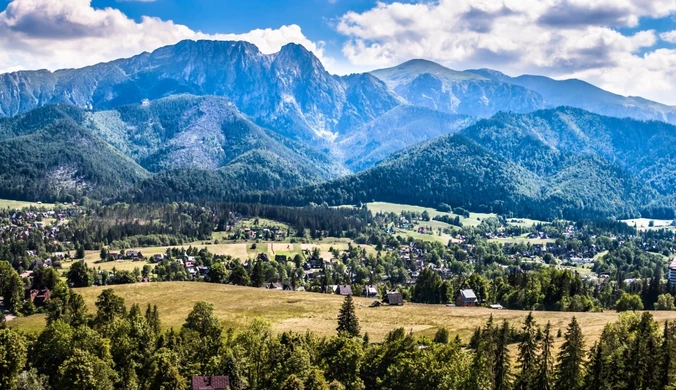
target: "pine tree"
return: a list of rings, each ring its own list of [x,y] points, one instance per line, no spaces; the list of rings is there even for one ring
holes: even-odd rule
[[[337,331],[340,333],[345,333],[352,337],[359,337],[360,331],[359,321],[355,311],[354,303],[351,295],[347,295],[341,308],[339,313],[338,320],[338,324]]]
[[[448,344],[449,340],[449,333],[447,329],[442,327],[443,328],[439,328],[435,335],[433,342],[443,344]]]
[[[531,312],[524,321],[524,325],[522,329],[523,339],[519,345],[518,361],[519,365],[519,373],[515,385],[515,390],[529,390],[533,389],[534,379],[537,368],[537,363],[539,346],[537,337],[539,328],[536,324]]]
[[[256,261],[255,265],[253,267],[251,275],[251,286],[254,287],[262,287],[265,282],[265,277],[263,273],[262,265],[261,261]]]
[[[551,323],[548,322],[543,333],[541,352],[538,361],[537,373],[534,379],[534,389],[541,390],[550,390],[554,387],[552,385],[553,379],[553,361],[552,354],[553,338],[551,334],[552,330],[551,327]]]
[[[85,255],[85,250],[84,245],[81,245],[77,247],[75,258],[78,259],[84,259]]]
[[[674,327],[673,323],[666,321],[664,325],[663,336],[660,358],[661,358],[660,383],[658,388],[664,389],[671,383],[676,383],[676,379],[674,376],[674,362],[674,347],[676,347],[674,340]]]
[[[491,315],[484,328],[479,331],[476,350],[471,366],[471,373],[470,388],[480,390],[488,390],[493,389],[495,382],[495,359],[496,355],[495,330],[493,323],[493,316]]]
[[[583,336],[579,324],[574,316],[564,336],[564,342],[557,358],[558,362],[556,369],[556,380],[554,390],[576,390],[582,388],[584,373],[583,374],[584,345]]]
[[[603,341],[600,341],[592,347],[589,354],[590,358],[587,367],[585,379],[585,390],[600,390],[606,388],[607,382],[607,378],[605,378],[604,361],[604,354]]]
[[[109,256],[109,252],[107,251],[105,247],[101,247],[100,255],[100,259],[103,261],[107,261]]]
[[[160,335],[161,327],[160,318],[158,310],[157,305],[154,305],[151,310],[151,307],[148,303],[145,314],[145,318],[147,322],[150,327],[154,331],[156,335]]]
[[[508,322],[505,320],[497,334],[495,366],[495,390],[508,390],[511,386],[510,359],[508,347],[509,343],[509,333],[510,331]]]
[[[653,375],[659,366],[653,359],[657,354],[657,348],[653,330],[654,322],[652,316],[648,311],[642,314],[640,322],[638,325],[637,333],[631,346],[628,354],[627,371],[627,382],[630,388],[635,389],[641,389],[652,388],[656,381]]]

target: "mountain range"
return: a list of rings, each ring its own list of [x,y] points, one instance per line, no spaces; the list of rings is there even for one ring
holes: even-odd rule
[[[2,197],[46,200],[88,196],[104,199],[165,200],[213,200],[239,198],[296,204],[313,201],[341,204],[375,199],[433,205],[443,203],[541,218],[670,214],[676,198],[673,149],[676,129],[676,108],[639,98],[616,95],[579,80],[556,80],[539,76],[511,77],[490,69],[455,71],[429,61],[412,60],[395,67],[345,76],[330,75],[313,54],[297,44],[287,44],[276,54],[263,54],[251,43],[218,41],[185,41],[148,53],[80,69],[25,71],[0,75],[0,178]]]

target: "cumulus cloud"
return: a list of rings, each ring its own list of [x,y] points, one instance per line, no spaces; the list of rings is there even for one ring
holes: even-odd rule
[[[258,29],[242,34],[205,34],[183,25],[153,17],[143,17],[139,23],[115,8],[96,9],[91,6],[91,0],[71,0],[65,1],[43,0],[13,0],[0,15],[0,72],[28,69],[56,69],[84,66],[150,51],[186,39],[243,40],[253,43],[265,53],[275,53],[284,45],[291,42],[303,45],[326,63],[331,64],[331,59],[325,57],[322,42],[313,42],[305,36],[298,25],[283,26],[277,29]]]
[[[660,34],[660,38],[664,41],[671,43],[676,43],[676,30],[674,30]]]
[[[640,95],[676,105],[676,91],[669,85],[676,85],[676,76],[667,65],[676,60],[676,52],[671,50],[654,50],[658,38],[667,41],[676,37],[676,33],[658,34],[652,30],[640,30],[641,18],[661,18],[676,14],[676,0],[440,0],[415,3],[379,3],[372,9],[362,12],[348,12],[337,20],[337,31],[347,37],[342,53],[353,63],[360,66],[391,66],[412,58],[427,58],[457,69],[488,67],[514,74],[535,73],[559,77],[580,77],[618,93]],[[628,35],[622,35],[620,28],[638,28],[638,32]]]

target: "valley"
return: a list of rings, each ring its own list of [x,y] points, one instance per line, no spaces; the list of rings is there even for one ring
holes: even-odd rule
[[[606,375],[611,388],[666,388],[651,384],[669,377],[676,354],[676,155],[676,108],[644,99],[617,95],[584,82],[527,75],[512,77],[491,69],[457,71],[427,60],[411,60],[389,68],[341,76],[328,73],[317,54],[296,43],[285,44],[274,54],[242,41],[186,40],[148,52],[79,69],[0,73],[0,199],[0,353],[18,350],[16,382],[35,390],[70,388],[70,379],[87,372],[85,389],[186,389],[188,379],[214,374],[232,381],[232,389],[339,390],[434,388],[510,388],[496,384],[510,375],[510,359],[518,359],[513,372],[521,380],[538,370],[544,388],[550,388],[554,357],[566,360],[572,344],[589,381],[618,366],[633,386]],[[650,385],[638,385],[648,367],[659,367]],[[538,369],[524,366],[526,352],[538,359]],[[559,384],[556,390],[583,389]],[[643,368],[632,368],[638,355]]]
[[[113,290],[129,305],[138,304],[144,307],[148,304],[157,305],[163,321],[162,330],[179,329],[196,302],[205,301],[214,304],[214,313],[226,328],[231,327],[238,331],[246,330],[254,320],[262,319],[270,323],[275,334],[292,331],[303,333],[307,330],[320,337],[329,337],[335,334],[336,316],[343,301],[342,296],[279,291],[224,285],[208,285],[186,282],[167,282],[114,286]],[[521,311],[446,307],[438,305],[407,304],[402,307],[390,307],[370,308],[373,299],[355,297],[355,306],[363,332],[368,332],[373,342],[381,342],[392,329],[403,327],[407,332],[412,331],[416,337],[433,337],[439,328],[446,328],[453,334],[459,334],[464,341],[468,342],[474,330],[485,323],[491,314],[498,323],[505,319],[515,324],[521,322],[528,313]],[[596,341],[607,323],[617,320],[618,314],[613,312],[599,313],[554,313],[533,312],[535,319],[540,323],[550,322],[555,330],[564,329],[575,314],[586,334],[588,343]],[[16,319],[11,326],[30,332],[38,332],[45,328],[44,316],[40,315]],[[95,311],[95,302],[104,287],[92,287],[76,290],[83,296],[90,311]],[[676,312],[653,312],[654,318],[659,323],[676,320]],[[555,344],[560,345],[561,340],[557,339]]]

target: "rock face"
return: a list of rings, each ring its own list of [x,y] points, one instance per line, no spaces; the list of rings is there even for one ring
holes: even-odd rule
[[[176,45],[161,48],[151,53],[144,53],[134,57],[74,70],[22,72],[0,75],[0,115],[11,116],[51,103],[65,103],[88,109],[103,110],[179,94],[226,96],[241,111],[259,124],[272,128],[285,135],[295,139],[306,140],[317,138],[331,140],[337,137],[336,132],[347,127],[362,124],[398,104],[398,100],[384,85],[376,80],[357,82],[337,78],[329,74],[317,58],[300,45],[290,44],[283,47],[280,52],[272,55],[262,54],[254,45],[243,42],[204,41],[183,41]]]
[[[523,113],[533,111],[544,107],[543,99],[541,95],[523,87],[490,79],[474,73],[453,71],[430,61],[418,60],[412,60],[393,68],[377,70],[370,73],[382,80],[410,104],[429,108],[449,113],[462,114],[477,117],[489,117],[500,111]]]
[[[368,168],[400,148],[457,130],[464,120],[441,123],[442,114],[460,115],[472,119],[487,118],[499,112],[527,113],[544,108],[566,105],[605,115],[676,122],[676,109],[642,99],[615,95],[578,80],[559,81],[537,76],[510,77],[493,70],[455,71],[429,61],[412,60],[392,68],[340,77],[329,74],[317,57],[300,45],[288,44],[275,54],[262,54],[254,44],[243,42],[217,41],[183,41],[177,44],[132,57],[78,69],[26,71],[0,75],[0,116],[13,116],[50,104],[70,104],[86,110],[107,111],[177,95],[213,96],[222,97],[243,115],[257,125],[318,152],[327,154],[338,163],[357,170]],[[193,150],[201,156],[192,155],[195,167],[210,168],[217,166],[219,157],[211,144],[221,142],[214,137],[177,138],[168,147],[174,150],[155,169],[174,166],[178,161],[189,161],[177,149]],[[197,126],[204,132],[219,125],[218,108],[211,107]],[[135,136],[140,145],[158,141]],[[215,123],[206,123],[214,117]]]
[[[6,198],[63,198],[63,193],[104,197],[140,183],[135,189],[174,194],[173,199],[198,200],[204,196],[194,188],[207,188],[213,201],[248,191],[272,190],[311,185],[365,171],[353,181],[340,179],[319,191],[335,191],[336,196],[318,201],[367,201],[370,195],[401,201],[455,201],[476,206],[477,201],[491,209],[527,212],[531,204],[539,213],[548,208],[558,215],[592,209],[596,215],[636,215],[641,207],[672,207],[676,196],[676,164],[672,157],[674,128],[664,122],[676,123],[676,108],[638,98],[615,95],[579,80],[558,81],[538,76],[510,77],[494,70],[455,71],[429,61],[412,60],[395,67],[345,76],[329,75],[317,57],[300,45],[288,44],[275,54],[263,54],[251,43],[219,41],[184,41],[155,51],[79,69],[25,71],[0,75],[0,147],[5,151],[0,162],[0,181]],[[366,179],[386,180],[398,179],[397,187],[376,187]],[[495,191],[481,200],[465,198],[475,191]],[[603,117],[591,113],[623,118],[662,121],[649,123]],[[441,186],[436,189],[415,184],[427,176],[426,182]],[[418,190],[408,195],[396,192],[408,187]],[[428,176],[437,169],[447,169],[441,176]],[[433,139],[447,136],[435,146]],[[79,145],[73,153],[68,145]],[[349,188],[360,190],[350,196]]]
[[[541,76],[525,75],[513,78],[494,70],[486,69],[466,71],[499,82],[523,87],[542,95],[544,107],[549,108],[564,106],[579,108],[598,114],[622,118],[626,117],[641,120],[656,120],[676,124],[676,108],[637,97],[626,97],[611,93],[583,81],[575,79],[567,80],[556,80]]]

